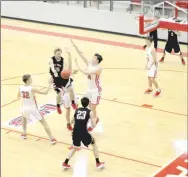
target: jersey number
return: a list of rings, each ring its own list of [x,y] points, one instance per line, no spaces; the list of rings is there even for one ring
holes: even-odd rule
[[[81,119],[84,120],[86,117],[86,111],[78,111],[77,118],[77,119]]]
[[[22,97],[27,99],[31,98],[29,96],[29,92],[22,91]]]

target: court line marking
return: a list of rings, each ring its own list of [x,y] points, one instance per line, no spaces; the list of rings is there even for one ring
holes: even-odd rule
[[[167,167],[171,165],[172,163],[185,154],[187,155],[187,152],[184,152],[180,154],[175,157],[171,160],[170,160],[156,172],[151,176],[149,177],[155,177],[156,175]],[[179,176],[178,174],[177,176]],[[183,177],[183,176],[182,175],[182,177]]]
[[[160,168],[163,166],[156,165],[151,163],[146,162],[133,159],[122,156],[117,155],[101,151],[98,152],[101,154],[102,154],[117,158],[126,160],[131,161],[142,164],[151,166],[155,167]],[[50,141],[48,140],[50,139],[36,135],[30,134],[26,134],[29,136],[34,137],[41,140],[46,140]],[[13,133],[17,133],[21,134],[22,132],[7,128],[1,127],[2,130],[10,131],[10,133],[13,132]],[[57,141],[58,143],[70,146],[73,145],[62,141]],[[84,147],[82,149],[88,150],[91,151],[93,150]]]
[[[2,79],[1,81],[13,80],[14,79],[20,78],[24,75],[20,76],[17,76],[9,78]],[[35,73],[30,75],[40,75],[45,74],[50,72],[44,72],[42,73]]]
[[[142,68],[104,68],[102,69],[109,70],[140,70],[144,71],[144,69]],[[159,69],[158,71],[173,72],[187,73],[188,72],[177,70],[171,70],[163,69]],[[2,82],[5,81],[15,79],[23,77],[21,76],[14,76],[16,77],[6,78],[1,80]],[[44,72],[42,73],[35,73],[30,75],[38,75],[49,74],[49,72]]]
[[[108,99],[106,98],[100,98],[103,100],[116,103],[123,104],[127,105],[146,109],[149,109],[142,106],[143,105],[138,105],[134,104],[121,101],[116,100],[119,98]],[[148,110],[153,110],[166,113],[177,115],[182,116],[187,116],[187,114],[179,113],[165,110],[154,108],[153,107]],[[9,102],[3,105],[1,105],[1,108],[11,104],[19,100],[20,99],[16,99],[14,100]],[[1,84],[1,86],[6,85],[11,85],[9,86],[14,85],[23,85],[21,84]],[[37,87],[42,87],[42,89],[47,88],[47,87],[36,85],[31,85]],[[80,95],[84,95],[86,94],[78,93],[76,94]],[[53,88],[50,89],[53,90]]]
[[[48,31],[36,29],[22,27],[9,25],[1,24],[1,28],[3,28],[5,29],[19,31],[33,33],[43,35],[58,37],[79,40],[90,42],[103,44],[128,48],[143,50],[143,46],[140,45],[130,44],[122,42],[113,41],[109,40],[105,40],[96,38],[87,37],[74,35],[62,33]],[[157,52],[162,53],[163,53],[164,49],[159,48],[158,47]],[[187,57],[188,55],[188,53],[186,52],[182,52],[183,54],[183,56]]]

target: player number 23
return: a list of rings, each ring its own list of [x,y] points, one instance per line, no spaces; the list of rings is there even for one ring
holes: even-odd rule
[[[22,91],[22,97],[24,98],[28,98],[26,99],[31,98],[29,96],[29,92]]]
[[[86,111],[78,111],[77,118],[77,119],[81,119],[84,120],[86,115]]]

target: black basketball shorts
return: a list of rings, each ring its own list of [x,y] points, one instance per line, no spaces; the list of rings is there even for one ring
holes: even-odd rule
[[[86,131],[87,132],[76,132],[74,130],[72,135],[73,145],[76,147],[80,147],[81,145],[81,141],[87,148],[90,144],[94,144],[94,140],[92,136]]]
[[[64,79],[60,77],[53,77],[53,85],[54,89],[58,94],[60,92],[60,88],[61,90],[64,86],[64,88],[69,88],[71,85],[73,81],[73,79],[72,78],[66,79]]]
[[[180,51],[180,47],[178,42],[175,42],[167,41],[165,48],[165,52],[166,50],[169,54],[170,53],[172,52],[172,48],[173,49],[175,53],[179,53]]]

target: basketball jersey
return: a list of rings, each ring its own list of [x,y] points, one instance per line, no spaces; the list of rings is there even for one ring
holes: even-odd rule
[[[176,43],[178,41],[178,37],[175,31],[169,30],[168,31],[168,42],[172,43]]]
[[[80,107],[82,108],[78,108],[75,112],[74,117],[75,122],[74,127],[74,131],[83,132],[83,131],[87,131],[87,125],[90,118],[90,112],[92,111],[87,108]]]
[[[146,47],[146,55],[148,59],[148,66],[152,66],[151,65],[154,61],[151,51],[152,48],[150,47]]]
[[[62,70],[63,70],[64,64],[64,58],[60,57],[62,58],[58,61],[57,60],[55,57],[54,55],[51,59],[53,60],[54,68],[58,74],[59,77]],[[54,78],[54,73],[52,71],[50,67],[50,73]]]
[[[37,107],[34,95],[32,93],[32,87],[30,86],[21,86],[20,88],[20,92],[21,98],[23,102],[22,107],[25,108],[31,107],[36,108],[37,108]]]
[[[88,78],[87,77],[88,83],[88,87],[90,91],[99,92],[103,91],[102,90],[101,86],[100,75],[95,74],[92,74],[87,76]],[[93,70],[91,69],[99,68],[99,66],[95,66],[89,65],[88,70]]]

